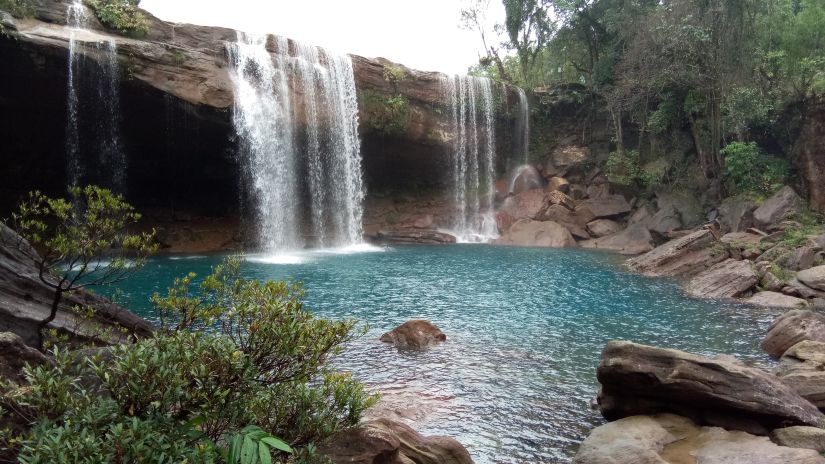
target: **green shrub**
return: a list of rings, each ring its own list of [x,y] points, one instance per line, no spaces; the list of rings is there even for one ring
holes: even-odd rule
[[[349,375],[335,372],[328,366],[329,357],[341,352],[341,345],[353,339],[354,320],[332,321],[313,317],[303,306],[301,287],[280,282],[261,282],[240,278],[238,259],[229,259],[194,289],[193,274],[178,280],[165,296],[152,297],[164,321],[156,336],[130,345],[118,345],[99,355],[72,355],[56,350],[55,364],[25,369],[26,388],[0,387],[5,393],[0,400],[33,426],[30,432],[16,441],[21,463],[172,462],[286,462],[293,446],[298,456],[312,456],[312,444],[343,428],[357,424],[364,410],[376,401]]]
[[[135,37],[142,37],[147,34],[149,25],[146,18],[138,7],[139,0],[85,0],[85,2],[94,12],[96,16],[104,26],[118,31],[123,34]]]
[[[386,135],[391,135],[403,133],[406,127],[410,117],[410,107],[408,99],[402,95],[386,96],[374,91],[366,90],[359,93],[359,106],[363,111],[365,115],[365,121],[368,126],[379,133]]]
[[[606,164],[606,173],[610,181],[622,185],[629,185],[635,183],[641,176],[643,172],[640,166],[639,157],[639,152],[634,150],[626,150],[622,152],[611,152]]]
[[[5,11],[7,12],[16,18],[29,18],[34,16],[35,10],[30,0],[0,0],[0,11]]]
[[[788,174],[788,166],[787,161],[764,154],[755,143],[732,142],[722,149],[725,165],[725,177],[732,185],[737,193],[754,193],[764,195],[770,195],[781,187],[784,183]]]

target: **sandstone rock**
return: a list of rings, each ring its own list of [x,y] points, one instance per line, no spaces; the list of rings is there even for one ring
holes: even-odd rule
[[[647,225],[649,229],[660,234],[665,234],[682,227],[682,223],[678,214],[672,204],[671,204],[659,209],[653,216],[652,216]]]
[[[754,202],[748,200],[744,200],[733,198],[728,198],[718,207],[719,215],[718,220],[723,230],[727,232],[740,232],[754,226],[754,222],[753,213],[757,206]]]
[[[784,354],[788,349],[800,342],[808,340],[825,342],[825,317],[810,310],[792,310],[782,315],[773,322],[761,344],[762,349],[772,356],[778,358]]]
[[[796,296],[808,299],[821,298],[825,297],[825,292],[812,288],[801,282],[796,276],[786,283],[786,287],[783,287],[782,292],[792,296]]]
[[[817,427],[793,426],[774,430],[771,434],[771,440],[778,445],[791,448],[806,449],[813,450],[820,454],[825,453],[825,429]]]
[[[432,214],[424,214],[416,218],[413,223],[413,227],[421,229],[432,228],[434,221]]]
[[[657,206],[662,210],[666,210],[672,207],[678,214],[681,224],[685,227],[691,227],[696,226],[702,223],[705,217],[702,206],[697,198],[694,194],[686,193],[673,193],[657,192],[656,197]]]
[[[796,344],[787,350],[781,358],[775,372],[785,383],[789,385],[801,396],[821,409],[825,408],[825,343],[811,340],[806,340]]]
[[[560,248],[575,247],[576,243],[572,235],[564,226],[552,221],[535,221],[528,219],[521,219],[514,223],[500,238],[496,239],[493,243],[503,245],[542,247]]]
[[[565,179],[561,177],[551,177],[548,182],[547,191],[559,191],[563,193],[569,193],[570,189],[570,183]]]
[[[754,211],[754,218],[757,225],[767,226],[776,224],[800,212],[802,207],[802,200],[791,187],[785,186],[773,195]]]
[[[21,337],[16,334],[9,332],[0,332],[0,380],[5,379],[16,383],[20,383],[24,380],[22,376],[22,369],[27,363],[31,365],[36,365],[50,362],[49,358],[39,351],[26,345]]]
[[[497,211],[495,216],[497,228],[499,233],[503,233],[508,230],[516,221],[510,214],[505,211]]]
[[[599,249],[617,252],[627,255],[632,255],[645,253],[653,249],[653,238],[647,228],[641,225],[637,224],[628,227],[624,230],[618,233],[612,235],[590,240],[583,241],[579,244],[585,248]]]
[[[820,247],[807,246],[803,246],[794,250],[777,263],[778,264],[787,269],[795,271],[800,271],[812,268],[815,264],[820,255],[821,251]]]
[[[412,244],[445,244],[456,243],[456,237],[446,233],[433,230],[426,230],[411,228],[402,228],[404,229],[379,230],[377,234],[377,241],[385,243]]]
[[[587,198],[597,199],[606,198],[610,196],[611,192],[610,184],[603,183],[601,184],[597,184],[591,185],[586,188]]]
[[[568,194],[575,200],[582,200],[588,198],[588,193],[586,187],[578,184],[571,184]]]
[[[672,276],[692,276],[728,258],[727,254],[713,251],[711,246],[714,242],[714,237],[708,229],[700,229],[685,236],[668,242],[643,255],[629,260],[627,264],[631,269],[644,275],[653,277]]]
[[[323,441],[318,447],[319,454],[326,455],[335,464],[408,464],[412,463],[423,464],[472,464],[472,459],[466,449],[456,440],[446,437],[424,437],[405,424],[387,419],[377,419],[337,433]]]
[[[384,334],[380,338],[381,342],[391,343],[400,348],[409,349],[424,349],[446,340],[446,335],[437,327],[428,321],[424,320],[411,320]]]
[[[670,414],[661,414],[652,416],[632,416],[597,427],[582,444],[574,460],[574,464],[766,464],[790,463],[823,464],[825,460],[810,450],[778,446],[765,437],[759,437],[738,431],[728,431],[715,427],[699,427],[690,419]]]
[[[28,254],[35,253],[24,240],[4,225],[0,223],[0,332],[8,331],[19,335],[27,345],[34,346],[38,342],[37,328],[40,322],[48,316],[54,293],[52,289],[40,281],[37,269],[21,250],[27,250]],[[151,324],[105,298],[85,292],[74,294],[64,294],[59,307],[57,317],[47,327],[69,336],[72,341],[86,342],[95,340],[102,330],[111,329],[114,335],[121,333],[116,327],[120,326],[128,331],[124,336],[150,336],[154,330]],[[85,320],[73,311],[74,307],[95,308],[95,315],[92,321]]]
[[[622,195],[609,195],[611,196],[600,198],[592,198],[581,202],[576,209],[583,208],[587,208],[597,218],[611,218],[629,213],[631,209],[630,205]]]
[[[596,219],[596,220],[589,222],[586,226],[589,233],[594,237],[598,238],[617,233],[621,230],[621,225],[614,221],[607,219]]]
[[[539,214],[547,207],[547,193],[542,190],[531,190],[508,197],[502,205],[501,210],[507,213],[515,219],[536,219]]]
[[[593,216],[587,209],[583,209],[576,211],[572,211],[560,205],[551,205],[536,218],[541,221],[552,221],[558,223],[567,228],[574,237],[581,239],[587,239],[591,238],[586,228],[586,224],[593,220]]]
[[[632,213],[628,219],[628,224],[641,224],[648,225],[650,220],[655,215],[651,206],[647,204],[643,204],[643,205],[639,207]]]
[[[686,287],[687,294],[700,298],[731,298],[741,295],[754,287],[759,280],[749,261],[739,261],[732,259],[727,259],[693,277]]]
[[[510,176],[509,193],[514,194],[518,194],[536,189],[541,189],[544,185],[543,179],[537,169],[531,165],[523,165],[516,168]]]
[[[795,425],[819,425],[825,418],[819,410],[773,375],[737,362],[695,355],[676,350],[659,348],[622,341],[611,341],[604,348],[596,375],[602,387],[598,397],[599,409],[608,420],[641,414],[668,412],[684,415],[702,423],[729,427],[755,429],[761,426],[769,430],[779,427]]]
[[[784,283],[772,272],[768,271],[763,276],[760,281],[760,286],[765,290],[769,291],[776,292],[780,290],[784,287]]]
[[[806,300],[770,291],[763,291],[757,293],[745,301],[746,303],[757,306],[768,307],[772,307],[786,309],[799,309],[807,307],[808,303]]]
[[[820,291],[825,291],[825,265],[799,271],[797,275],[797,279],[807,286]]]
[[[560,205],[570,210],[574,210],[575,206],[575,202],[568,196],[560,191],[553,191],[547,193],[546,198],[548,205]]]

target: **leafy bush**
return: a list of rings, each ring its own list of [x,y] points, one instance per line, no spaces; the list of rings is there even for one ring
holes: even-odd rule
[[[34,16],[35,12],[34,8],[30,1],[31,0],[0,0],[0,11],[6,11],[14,17],[17,18],[29,18]]]
[[[606,164],[606,173],[610,181],[622,185],[628,185],[632,184],[638,180],[642,174],[642,170],[640,166],[639,157],[639,152],[634,150],[626,150],[622,152],[611,152]]]
[[[178,280],[165,296],[157,294],[152,298],[164,319],[157,336],[129,345],[114,346],[98,355],[73,356],[56,350],[54,365],[25,368],[26,388],[5,387],[2,402],[34,426],[30,432],[18,440],[21,463],[171,462],[285,462],[294,446],[298,457],[312,456],[311,444],[343,428],[357,424],[363,411],[375,401],[351,375],[334,372],[328,365],[329,357],[341,352],[341,345],[353,339],[354,321],[333,321],[315,318],[303,308],[301,287],[280,282],[260,282],[239,277],[239,260],[230,258],[194,289],[194,274]]]
[[[386,96],[374,91],[367,90],[359,93],[359,106],[364,112],[365,116],[365,121],[371,128],[380,133],[386,135],[402,134],[406,127],[410,117],[410,107],[408,99],[402,95]]]
[[[147,20],[138,7],[139,0],[85,0],[85,2],[93,11],[102,24],[123,34],[135,37],[142,37],[147,34],[149,25]]]
[[[764,154],[754,142],[749,143],[733,142],[724,147],[721,152],[725,162],[725,177],[733,186],[738,193],[754,193],[764,195],[770,195],[783,185],[788,174],[788,167],[787,162],[781,159]]]

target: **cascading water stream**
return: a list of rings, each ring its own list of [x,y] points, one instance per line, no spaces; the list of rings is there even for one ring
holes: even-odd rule
[[[273,56],[267,49],[268,36],[252,37],[239,33],[238,42],[229,46],[235,95],[234,121],[246,167],[252,202],[256,210],[259,246],[264,252],[277,253],[298,249],[308,244],[323,247],[339,247],[362,243],[363,189],[356,93],[352,63],[348,56],[338,56],[318,47],[293,42],[292,53],[286,39],[275,38],[277,53]],[[308,221],[307,241],[302,235],[305,216]]]
[[[517,140],[515,156],[521,156],[517,164],[527,164],[529,161],[529,133],[530,129],[529,106],[526,94],[523,89],[518,88],[518,97],[519,101],[518,108],[518,113],[516,117],[515,131],[513,137]]]
[[[78,184],[83,173],[79,150],[78,101],[76,82],[76,75],[81,65],[80,61],[84,56],[76,51],[77,43],[76,36],[78,32],[84,30],[87,22],[86,10],[81,1],[77,0],[67,8],[67,23],[70,29],[67,89],[67,112],[66,145],[67,180],[69,185],[73,186]]]
[[[452,230],[460,242],[484,242],[498,236],[493,208],[495,175],[495,111],[491,83],[489,79],[469,76],[449,76],[442,79],[442,86],[451,117],[451,126],[453,137],[451,155],[451,164],[453,187],[453,204],[455,211],[455,218],[452,225]]]

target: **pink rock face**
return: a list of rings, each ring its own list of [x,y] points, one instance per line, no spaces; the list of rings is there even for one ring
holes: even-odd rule
[[[380,338],[381,342],[392,343],[398,348],[413,349],[424,349],[441,342],[446,341],[446,335],[437,327],[428,321],[424,320],[412,320],[405,323],[389,332],[383,334]]]
[[[513,224],[515,220],[510,214],[505,211],[498,211],[496,214],[496,221],[499,233],[503,233],[510,229]]]
[[[530,190],[507,198],[503,204],[501,209],[506,212],[515,219],[535,219],[545,207],[547,200],[546,198],[547,194],[544,190]]]
[[[543,187],[543,178],[537,169],[531,165],[524,165],[515,169],[511,176],[509,188],[509,193],[514,194],[518,194],[535,189],[539,189]]]
[[[429,214],[425,214],[416,218],[413,224],[414,228],[424,229],[432,227],[434,221],[433,216]]]

